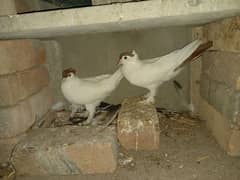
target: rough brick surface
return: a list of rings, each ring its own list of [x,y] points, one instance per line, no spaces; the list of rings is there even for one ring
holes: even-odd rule
[[[127,149],[142,150],[151,150],[159,148],[159,122],[157,113],[154,105],[148,104],[144,104],[140,102],[142,100],[139,98],[134,98],[136,97],[127,99],[122,103],[122,107],[119,114],[117,126],[117,132],[118,138],[122,146]]]
[[[9,75],[1,76],[0,77],[0,85],[1,83],[0,90],[0,97],[1,101],[0,102],[0,106],[9,106],[17,104],[19,101],[24,99],[37,92],[45,86],[47,86],[49,82],[49,77],[47,69],[43,66],[39,66],[39,67],[34,68],[21,72]]]
[[[229,124],[237,129],[240,129],[240,108],[239,103],[240,105],[240,93],[239,91],[235,91],[222,83],[211,79],[210,80],[209,76],[203,73],[201,77],[201,81],[200,92],[201,96],[211,105],[219,112],[229,120]]]
[[[240,156],[240,140],[239,142],[240,135],[240,131],[232,129],[230,126],[229,120],[226,118],[220,113],[212,106],[206,101],[202,99],[200,104],[200,117],[202,120],[206,120],[207,125],[208,127],[211,131],[213,135],[216,139],[220,145],[229,155],[236,156]]]
[[[99,173],[111,173],[116,169],[117,163],[117,149],[116,140],[113,131],[109,127],[95,137],[96,129],[92,128],[75,126],[68,126],[60,128],[48,128],[32,130],[23,141],[19,143],[13,156],[13,162],[17,171],[18,175],[61,175]]]
[[[45,114],[46,114],[49,109],[52,105],[53,101],[51,92],[48,87],[46,87],[39,92],[33,95],[25,100],[21,101],[19,104],[5,108],[0,109],[0,138],[13,137],[19,134],[24,132],[31,127],[31,126],[35,121],[36,119],[40,118]]]
[[[209,25],[204,26],[204,34],[206,35],[207,39],[213,41],[213,48],[218,50],[236,52],[240,52],[240,42],[239,44],[240,37],[240,33],[239,29],[240,25],[240,16],[235,16],[237,17],[229,18],[225,19],[217,22],[208,24]]]
[[[202,62],[202,71],[206,74],[212,79],[222,83],[226,85],[227,86],[231,87],[236,90],[240,90],[239,81],[240,77],[240,73],[239,69],[240,65],[240,53],[236,53],[224,52],[217,51],[215,52],[208,52],[204,54]]]
[[[45,50],[39,40],[3,40],[5,41],[0,41],[0,55],[1,53],[0,62],[0,75],[13,73],[17,71],[22,71],[33,67],[37,65],[42,64],[45,62]]]

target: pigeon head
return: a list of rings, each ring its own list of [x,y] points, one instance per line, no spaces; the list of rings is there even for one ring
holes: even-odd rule
[[[119,64],[124,64],[130,62],[132,62],[138,60],[138,56],[136,52],[134,51],[136,50],[131,50],[133,51],[127,51],[120,54],[119,59]]]
[[[62,78],[71,78],[75,76],[76,74],[76,70],[72,68],[67,68],[69,69],[65,69],[62,73]]]

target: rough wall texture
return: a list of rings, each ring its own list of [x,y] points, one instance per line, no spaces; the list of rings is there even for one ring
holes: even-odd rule
[[[58,42],[53,40],[49,41],[42,41],[45,46],[46,50],[46,65],[48,69],[50,77],[50,84],[49,84],[54,96],[54,102],[63,100],[63,96],[60,89],[61,84],[62,72],[62,50]]]
[[[240,35],[240,16],[237,16],[233,18],[224,19],[226,20],[219,21],[215,23],[211,23],[205,26],[204,27],[204,33],[206,38],[213,41],[213,49],[224,51],[235,52],[239,53],[240,51],[240,43],[239,39]]]
[[[230,155],[239,156],[240,154],[240,141],[236,140],[240,134],[240,79],[239,66],[240,68],[240,47],[239,49],[240,36],[239,32],[240,26],[240,17],[232,17],[234,18],[227,19],[206,25],[202,27],[196,28],[193,31],[193,37],[201,37],[199,38],[213,41],[212,51],[205,53],[200,64],[191,65],[191,99],[194,104],[201,119],[206,120],[208,126],[219,143]]]
[[[16,13],[15,3],[14,0],[1,0],[0,11],[0,16],[9,15],[17,14]]]
[[[221,82],[226,86],[233,89],[234,90],[240,90],[240,86],[239,82],[240,78],[240,73],[239,69],[240,65],[240,53],[236,53],[226,52],[216,51],[218,52],[213,52],[205,53],[204,58],[202,62],[202,72],[207,75],[212,79],[216,81]]]
[[[0,107],[4,107],[17,104],[19,101],[24,99],[39,91],[43,87],[48,85],[49,81],[49,77],[48,72],[46,68],[42,66],[37,67],[29,69],[22,72],[16,73],[10,75],[4,76],[0,76],[0,85],[1,83],[0,90]]]
[[[142,59],[160,56],[184,45],[191,40],[191,34],[189,29],[180,27],[173,27],[171,28],[162,28],[137,31],[112,33],[94,34],[91,35],[63,37],[58,39],[63,49],[63,68],[73,67],[76,68],[80,77],[92,76],[104,73],[113,73],[117,68],[117,61],[121,52],[131,49],[135,49],[139,54]],[[171,81],[162,85],[159,89],[157,96],[157,106],[162,106],[168,108],[180,110],[185,108],[174,87]],[[109,102],[120,103],[125,97],[138,96],[147,92],[143,89],[130,85],[124,78],[119,87],[108,99]],[[184,91],[184,98],[187,102],[189,94],[189,71],[187,67],[176,79],[182,84]]]
[[[39,0],[30,0],[32,1],[26,0],[15,0],[15,4],[17,13],[31,12],[40,10]]]
[[[52,97],[52,93],[48,87],[46,87],[39,92],[18,103],[18,104],[14,106],[10,106],[6,108],[1,108],[0,111],[0,139],[3,138],[7,138],[14,137],[28,130],[34,123],[36,121],[42,118],[48,111],[51,107],[53,103]]]
[[[239,156],[240,154],[240,143],[238,138],[240,137],[240,132],[239,130],[235,130],[230,127],[229,119],[226,118],[212,106],[205,100],[202,98],[200,102],[200,118],[207,121],[206,122],[208,127],[211,131],[213,135],[216,139],[222,148],[230,155],[235,156]]]
[[[37,40],[25,39],[21,40],[4,40],[0,41],[0,55],[1,53],[0,62],[1,66],[0,67],[0,75],[4,75],[13,73],[21,71],[35,67],[39,65],[40,64],[44,64],[46,59],[45,58],[45,50],[42,45],[41,41]]]

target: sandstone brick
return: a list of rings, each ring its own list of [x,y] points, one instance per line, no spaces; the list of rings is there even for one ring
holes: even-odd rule
[[[17,170],[18,175],[25,175],[29,176],[40,175],[65,175],[76,174],[107,173],[111,173],[116,169],[117,163],[116,159],[117,151],[116,139],[112,130],[108,128],[96,136],[93,134],[96,133],[96,128],[92,128],[75,126],[67,126],[59,128],[48,128],[32,130],[22,142],[17,146],[13,156],[13,161],[14,165]]]
[[[8,74],[13,73],[18,71],[22,71],[44,63],[45,61],[45,50],[39,40],[4,40],[0,41],[0,55],[1,53],[0,62],[0,75]]]
[[[53,101],[51,92],[48,87],[46,87],[39,92],[33,95],[25,100],[21,101],[19,104],[5,108],[0,109],[0,138],[2,138],[13,137],[19,134],[24,132],[32,126],[36,119],[40,118],[45,114],[46,114],[49,109],[52,105]]]
[[[236,156],[240,156],[240,140],[239,142],[240,135],[240,131],[232,129],[230,126],[229,120],[220,113],[212,106],[209,104],[203,99],[201,99],[200,112],[200,117],[202,120],[206,120],[207,126],[211,131],[213,135],[216,139],[220,145],[229,155]]]
[[[222,83],[211,79],[210,80],[209,76],[203,73],[201,77],[201,81],[200,92],[201,96],[220,113],[229,120],[229,124],[232,126],[235,126],[235,128],[240,129],[240,113],[239,115],[240,108],[239,103],[240,105],[240,92],[234,90]]]
[[[206,36],[207,39],[213,41],[213,49],[224,51],[236,52],[240,52],[240,42],[239,44],[240,38],[240,33],[239,29],[240,25],[240,16],[235,16],[237,17],[229,18],[213,23],[209,23],[208,25],[204,26],[204,29]]]
[[[127,149],[142,150],[151,150],[159,148],[159,122],[156,110],[154,106],[155,105],[147,104],[140,103],[141,99],[136,97],[127,99],[122,103],[122,107],[119,114],[117,126],[117,132],[118,138],[122,146]]]
[[[17,104],[20,100],[22,100],[39,91],[43,87],[48,85],[49,81],[49,77],[48,72],[46,68],[42,66],[41,66],[34,68],[21,72],[9,75],[1,76],[0,77],[0,85],[1,83],[0,90],[0,97],[1,101],[0,102],[0,106],[9,106]]]
[[[240,65],[240,55],[239,53],[235,53],[225,52],[216,51],[214,52],[208,52],[204,54],[202,62],[202,71],[206,74],[212,79],[225,84],[226,85],[236,90],[240,90],[239,81],[240,77],[240,73],[239,69]]]

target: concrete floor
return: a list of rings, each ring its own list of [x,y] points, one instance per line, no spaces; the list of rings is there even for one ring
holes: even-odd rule
[[[203,121],[197,121],[189,124],[180,123],[171,119],[162,123],[161,124],[163,130],[160,138],[161,146],[159,151],[149,152],[127,152],[130,156],[134,157],[134,162],[137,164],[133,167],[119,167],[114,174],[106,175],[68,176],[35,177],[18,177],[17,180],[75,180],[79,179],[90,180],[131,180],[135,179],[142,180],[217,180],[240,180],[240,158],[228,156],[220,147],[208,131],[207,131]]]

